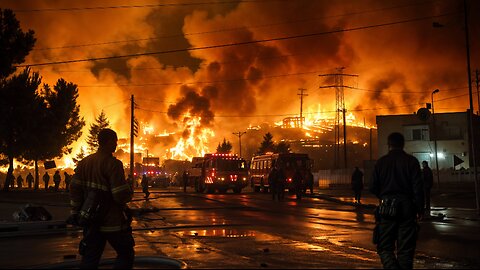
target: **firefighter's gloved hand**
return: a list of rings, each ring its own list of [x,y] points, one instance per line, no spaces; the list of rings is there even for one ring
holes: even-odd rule
[[[66,223],[71,225],[78,226],[79,226],[79,214],[77,213],[73,213],[75,214],[72,214],[67,218]]]

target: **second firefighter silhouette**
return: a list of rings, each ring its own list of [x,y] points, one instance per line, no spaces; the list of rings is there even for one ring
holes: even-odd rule
[[[301,200],[303,191],[303,180],[304,178],[297,164],[295,162],[295,171],[292,179],[295,187],[296,197],[297,200]]]
[[[44,186],[45,184],[45,190],[48,190],[49,185],[50,177],[48,173],[49,172],[45,172],[45,174],[43,176]]]
[[[272,196],[272,200],[275,200],[276,196],[279,200],[278,193],[277,185],[278,179],[278,171],[275,166],[273,166],[268,177],[269,185]]]
[[[58,191],[59,189],[60,184],[61,180],[60,172],[57,170],[53,176],[54,188],[55,191]]]
[[[33,185],[34,181],[33,175],[29,172],[29,173],[26,178],[27,184],[29,189],[31,189]]]
[[[355,167],[355,169],[352,175],[351,183],[352,189],[354,192],[355,199],[355,203],[361,203],[361,193],[363,189],[363,173],[360,171],[358,167]]]
[[[149,188],[149,181],[147,176],[145,175],[147,174],[143,174],[141,182],[142,190],[143,191],[145,195],[144,197],[148,199],[149,195],[150,195]]]
[[[430,202],[431,193],[431,189],[433,185],[433,173],[431,169],[428,165],[428,161],[423,161],[422,164],[423,169],[422,172],[422,176],[424,184],[425,207],[425,214],[426,216],[430,216],[431,207]]]
[[[183,185],[183,189],[185,193],[187,188],[188,182],[188,177],[189,179],[188,173],[185,169],[182,176]]]

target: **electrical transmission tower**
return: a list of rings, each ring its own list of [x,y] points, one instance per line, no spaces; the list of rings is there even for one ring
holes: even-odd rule
[[[346,122],[346,111],[344,95],[344,88],[355,88],[353,87],[344,85],[344,77],[358,77],[358,75],[350,74],[343,74],[344,67],[339,67],[341,68],[337,68],[337,73],[327,74],[322,74],[318,76],[325,77],[333,77],[334,83],[333,85],[320,86],[319,88],[335,88],[336,103],[334,128],[335,138],[334,164],[334,168],[340,168],[340,122],[343,118],[343,144],[344,168],[348,168],[347,157],[347,145]]]

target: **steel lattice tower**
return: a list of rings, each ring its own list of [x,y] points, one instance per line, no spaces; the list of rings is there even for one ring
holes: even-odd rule
[[[358,75],[348,74],[343,74],[344,67],[339,67],[341,68],[337,68],[337,73],[329,74],[322,74],[318,76],[327,77],[325,76],[333,77],[334,81],[334,85],[322,86],[318,88],[335,88],[335,97],[336,101],[335,108],[335,116],[334,125],[335,141],[334,164],[334,168],[340,168],[340,122],[343,121],[343,146],[344,168],[347,168],[347,151],[346,118],[346,111],[344,95],[344,87],[353,88],[355,87],[344,86],[344,76],[353,77],[358,77]]]

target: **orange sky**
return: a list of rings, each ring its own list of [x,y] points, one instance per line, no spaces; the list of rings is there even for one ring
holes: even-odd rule
[[[464,111],[469,107],[467,82],[463,10],[463,1],[450,0],[418,1],[321,1],[309,0],[287,1],[224,1],[218,4],[203,0],[161,1],[135,1],[136,7],[121,7],[134,5],[129,1],[49,1],[4,0],[1,7],[14,9],[23,29],[33,29],[38,42],[25,63],[30,64],[154,52],[179,51],[174,53],[164,53],[99,61],[32,67],[40,72],[45,82],[52,83],[62,77],[79,85],[81,112],[87,123],[82,141],[88,132],[88,126],[103,109],[121,138],[129,135],[129,97],[135,95],[137,106],[136,115],[140,121],[153,125],[156,132],[176,132],[181,134],[184,112],[203,116],[202,123],[215,131],[217,135],[212,143],[214,147],[225,137],[236,145],[237,139],[232,132],[246,129],[250,124],[273,123],[299,112],[299,88],[307,88],[303,111],[308,115],[317,111],[330,112],[335,111],[335,90],[318,87],[333,84],[317,75],[335,73],[337,67],[345,67],[344,73],[359,75],[357,79],[345,78],[345,84],[354,88],[345,88],[345,100],[347,111],[352,111],[359,121],[375,124],[375,114],[412,113],[431,100],[431,92],[438,88],[441,92],[435,95],[435,112]],[[470,32],[472,77],[480,64],[480,16],[471,16]],[[246,42],[250,44],[207,49],[200,48]],[[472,11],[480,11],[480,3],[471,0]],[[432,22],[439,22],[444,27],[434,28]],[[477,98],[474,94],[474,108],[478,111]],[[421,20],[415,19],[440,16]],[[158,6],[167,3],[176,4]]]

